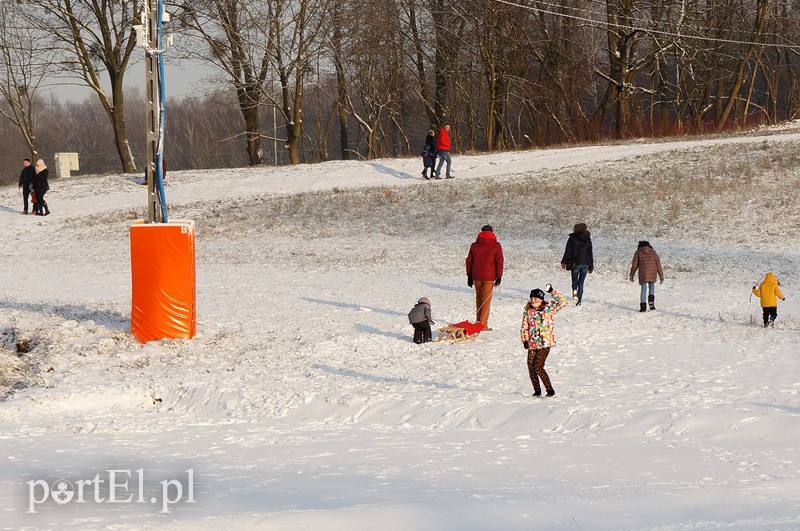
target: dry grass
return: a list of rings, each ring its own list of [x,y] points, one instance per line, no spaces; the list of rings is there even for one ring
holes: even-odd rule
[[[731,223],[744,227],[764,221],[762,217],[794,215],[792,206],[797,203],[798,170],[789,163],[798,157],[786,155],[782,147],[766,144],[742,156],[739,146],[705,148],[671,158],[659,155],[597,165],[572,171],[541,172],[500,179],[446,182],[405,188],[375,188],[304,193],[286,197],[260,197],[243,209],[226,201],[215,205],[192,205],[206,236],[266,233],[312,239],[343,235],[357,236],[365,231],[395,236],[432,228],[449,233],[461,233],[466,225],[470,233],[486,219],[502,223],[505,233],[523,234],[531,230],[561,233],[579,218],[610,234],[629,232],[632,227],[657,235],[676,230],[693,231],[721,215],[736,213]],[[753,212],[742,212],[743,206],[751,203]]]
[[[307,192],[292,195],[255,197],[245,203],[233,200],[205,201],[175,207],[171,217],[195,219],[198,229],[198,243],[204,254],[199,258],[216,261],[231,260],[244,247],[252,248],[252,256],[268,254],[279,263],[306,264],[310,267],[362,260],[371,263],[402,262],[409,252],[420,252],[405,245],[411,234],[428,236],[432,243],[469,237],[484,223],[492,223],[506,238],[531,239],[531,235],[560,242],[575,222],[582,221],[606,239],[635,234],[660,237],[709,239],[709,231],[718,225],[730,228],[712,236],[716,243],[733,245],[779,237],[780,227],[800,222],[798,157],[793,145],[764,142],[755,146],[725,145],[657,154],[569,169],[524,173],[500,178],[441,181],[400,188],[382,187]],[[351,255],[346,241],[366,234],[386,236],[368,256]],[[99,231],[115,238],[131,221],[108,214],[91,222],[104,225]],[[135,220],[137,213],[129,210],[125,216]],[[96,239],[99,228],[90,229]],[[313,240],[313,247],[302,244]]]

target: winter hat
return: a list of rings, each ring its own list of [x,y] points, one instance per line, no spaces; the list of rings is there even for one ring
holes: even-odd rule
[[[650,243],[647,241],[646,241],[643,240],[638,242],[638,248],[647,247],[651,247]]]
[[[493,232],[493,229],[491,225],[487,224],[488,225],[484,225],[481,229],[482,232]]]
[[[538,289],[533,289],[530,293],[530,297],[533,298],[537,298],[543,300],[545,299],[545,294],[543,290],[536,288]]]
[[[430,302],[428,298],[424,297],[423,297],[418,300],[418,304],[426,304],[429,306],[430,306]]]
[[[584,223],[579,223],[574,225],[574,227],[573,231],[577,233],[578,232],[586,232],[587,230],[587,225]]]
[[[37,170],[37,171],[41,171],[47,167],[42,159],[38,159],[35,166]]]

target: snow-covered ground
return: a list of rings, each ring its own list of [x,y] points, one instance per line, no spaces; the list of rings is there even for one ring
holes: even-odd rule
[[[800,529],[800,381],[798,374],[800,237],[800,129],[793,123],[777,131],[676,142],[633,143],[454,157],[455,180],[423,181],[419,159],[337,162],[277,169],[267,168],[169,173],[167,193],[171,219],[193,219],[197,226],[198,335],[192,340],[138,344],[129,333],[131,283],[128,227],[144,215],[145,191],[134,176],[79,177],[52,182],[49,217],[21,216],[17,187],[0,188],[0,460],[0,529],[434,529]],[[568,293],[568,275],[557,266],[569,231],[581,220],[592,230],[596,264],[581,307],[567,306],[557,317],[557,344],[547,362],[557,397],[534,399],[517,330],[529,291],[548,282]],[[504,247],[507,271],[492,303],[492,329],[470,343],[414,345],[406,315],[420,296],[430,297],[437,325],[474,318],[474,294],[465,284],[464,257],[483,224],[490,222]],[[648,239],[661,255],[667,281],[657,287],[656,312],[638,313],[638,287],[626,278],[639,239]],[[785,296],[774,331],[761,328],[758,303],[749,290],[769,269],[777,273]],[[25,339],[32,348],[20,356],[15,348]]]

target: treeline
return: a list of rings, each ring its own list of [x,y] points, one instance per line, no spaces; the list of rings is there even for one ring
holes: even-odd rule
[[[281,164],[418,154],[426,130],[449,118],[456,152],[492,151],[617,138],[716,131],[796,118],[800,109],[798,71],[800,5],[782,0],[706,0],[687,2],[664,0],[181,0],[166,4],[178,45],[168,52],[203,62],[219,75],[219,85],[204,88],[201,96],[168,102],[166,169],[205,168],[277,163]],[[5,143],[14,153],[78,151],[83,172],[139,171],[144,149],[144,102],[141,95],[126,93],[121,82],[137,50],[130,20],[141,20],[141,2],[93,2],[86,0],[31,0],[0,5],[0,12],[36,22],[23,36],[6,27],[0,45],[22,57],[7,52],[3,93],[8,120],[0,126]],[[97,98],[78,104],[37,100],[36,89],[51,72],[71,73],[97,89]],[[23,61],[42,77],[14,78]],[[105,74],[112,82],[110,91],[99,90],[96,78]],[[32,110],[30,123],[13,115],[14,108]]]

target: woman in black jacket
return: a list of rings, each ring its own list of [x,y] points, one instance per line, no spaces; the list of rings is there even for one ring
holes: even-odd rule
[[[561,268],[571,270],[572,286],[572,292],[575,305],[580,305],[583,296],[584,284],[587,273],[593,273],[594,268],[591,235],[585,223],[579,223],[574,226],[574,232],[569,235],[564,254],[561,260]]]
[[[426,137],[424,150],[422,152],[424,168],[422,174],[425,179],[430,179],[435,177],[435,164],[437,156],[435,133],[433,130],[429,130]],[[428,176],[427,171],[430,167],[432,175]]]
[[[35,166],[36,170],[36,174],[34,178],[34,190],[37,196],[38,208],[36,215],[49,215],[50,213],[49,209],[44,197],[49,188],[48,178],[49,172],[43,160],[42,159],[38,159]]]

